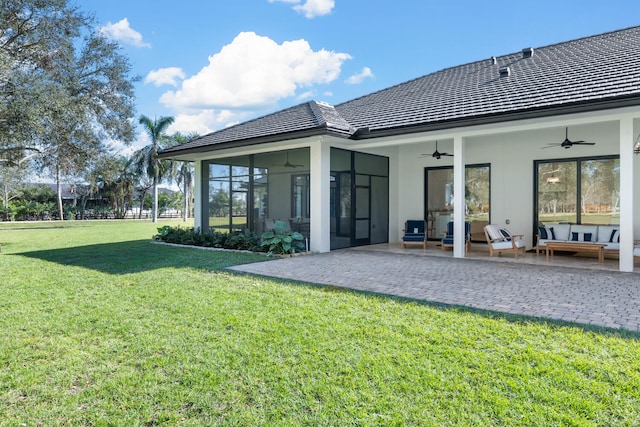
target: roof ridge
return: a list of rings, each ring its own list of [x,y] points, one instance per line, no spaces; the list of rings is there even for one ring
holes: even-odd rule
[[[327,121],[321,111],[318,104],[315,100],[311,100],[307,102],[310,108],[312,113],[318,124],[318,125],[322,125],[326,126],[327,125]]]
[[[311,110],[319,125],[336,130],[345,131],[352,135],[357,129],[349,123],[334,106],[326,102],[311,100],[309,103]],[[328,110],[329,114],[326,114]]]

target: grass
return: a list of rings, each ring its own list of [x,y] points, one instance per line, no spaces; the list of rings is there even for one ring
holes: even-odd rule
[[[0,331],[0,426],[42,425],[187,426],[305,426],[461,426],[640,425],[640,343],[637,335],[594,330],[461,310],[439,308],[412,302],[228,273],[225,266],[265,259],[263,255],[216,252],[148,244],[156,226],[147,222],[0,224]]]

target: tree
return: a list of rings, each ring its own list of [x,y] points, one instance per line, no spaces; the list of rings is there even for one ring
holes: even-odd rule
[[[177,167],[174,174],[179,187],[183,195],[183,221],[186,222],[188,217],[190,207],[190,203],[195,172],[194,171],[192,162],[173,162]],[[175,146],[186,142],[199,136],[196,132],[185,136],[177,132],[171,137]]]
[[[0,190],[2,193],[2,205],[0,208],[0,215],[6,220],[10,220],[9,209],[9,204],[12,200],[20,197],[22,193],[22,189],[24,186],[25,169],[17,166],[5,167],[0,167]]]
[[[159,149],[164,147],[164,145],[169,145],[168,141],[168,137],[165,133],[167,129],[174,121],[174,117],[162,117],[152,120],[145,115],[141,115],[139,121],[144,128],[151,140],[151,144],[146,146],[134,153],[133,161],[136,166],[137,171],[144,174],[152,180],[153,201],[152,210],[152,221],[157,223],[158,209],[158,184],[168,175],[171,166],[171,162],[167,160],[159,160],[158,155]]]
[[[133,139],[133,127],[130,120],[134,110],[133,82],[137,79],[129,76],[131,68],[119,45],[109,41],[94,30],[94,20],[68,4],[70,0],[13,0],[0,3],[0,138],[0,148],[19,158],[25,155],[25,150],[39,150],[41,164],[54,172],[58,186],[58,209],[62,218],[61,183],[64,176],[87,167],[91,159],[104,149],[104,140],[108,138],[129,142]]]
[[[104,175],[101,180],[100,186],[104,195],[108,200],[116,218],[121,219],[125,218],[127,211],[130,209],[133,198],[134,188],[134,174],[132,170],[130,161],[126,158],[122,157],[118,157],[114,161],[111,168],[107,169],[109,175]]]
[[[68,5],[68,0],[12,0],[0,2],[0,146],[3,150],[0,154],[0,158],[5,159],[13,157],[22,158],[24,149],[33,148],[34,141],[44,128],[45,124],[42,119],[49,106],[51,80],[49,73],[58,56],[69,49],[76,38],[80,36],[80,29],[87,25],[89,21],[87,17]]]

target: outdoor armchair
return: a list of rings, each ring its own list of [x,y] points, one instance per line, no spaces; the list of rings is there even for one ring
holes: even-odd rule
[[[421,245],[425,250],[427,245],[426,226],[426,221],[422,220],[407,220],[405,224],[404,233],[402,240],[402,246],[404,249],[408,245]]]
[[[526,250],[526,246],[523,235],[512,235],[509,231],[494,224],[490,224],[484,227],[484,230],[490,253],[491,258],[496,251],[499,255],[503,252],[513,252],[516,259],[521,248],[523,256]]]
[[[447,225],[447,230],[444,235],[441,244],[442,251],[449,247],[453,248],[454,244],[454,221],[449,221]],[[470,249],[471,239],[471,226],[470,222],[465,221],[465,236],[464,240],[465,242],[465,253]]]

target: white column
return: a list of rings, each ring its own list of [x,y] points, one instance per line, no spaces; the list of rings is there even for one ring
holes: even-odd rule
[[[203,200],[204,195],[203,193],[202,170],[203,161],[194,161],[194,166],[194,229],[202,229],[203,220],[202,215],[204,214],[202,210],[202,206],[207,202]]]
[[[633,142],[633,118],[629,116],[620,119],[620,239],[619,270],[625,272],[632,272],[634,269],[633,255],[634,229],[633,217],[634,219],[634,165]]]
[[[310,191],[311,195],[310,206],[311,215],[310,224],[310,250],[317,252],[330,252],[330,146],[322,138],[312,143],[310,149]]]
[[[453,176],[454,198],[453,202],[454,208],[454,213],[453,217],[454,225],[454,243],[453,254],[455,258],[465,258],[464,231],[465,205],[465,179],[464,142],[462,136],[454,136],[453,164],[454,164]]]

